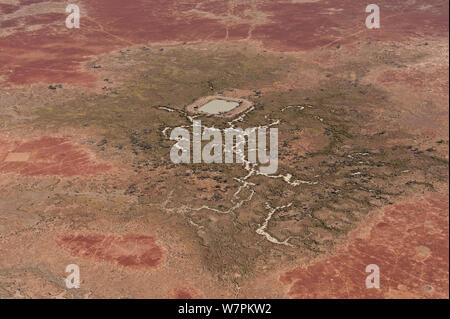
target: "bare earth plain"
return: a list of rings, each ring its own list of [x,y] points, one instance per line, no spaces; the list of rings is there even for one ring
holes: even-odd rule
[[[0,298],[449,298],[449,203],[448,199],[449,121],[449,69],[448,0],[378,0],[381,11],[381,29],[366,29],[365,4],[352,0],[168,0],[160,1],[78,0],[82,21],[79,29],[65,28],[67,1],[0,0]],[[264,176],[239,164],[172,164],[169,154],[173,142],[168,135],[172,127],[191,126],[194,116],[205,126],[218,128],[270,126],[279,128],[279,169],[275,175]],[[252,103],[244,111],[217,117],[192,111],[188,106],[207,96],[223,96]],[[65,269],[70,263],[80,266],[81,288],[67,290]],[[366,268],[371,263],[380,267],[380,289],[366,289]]]

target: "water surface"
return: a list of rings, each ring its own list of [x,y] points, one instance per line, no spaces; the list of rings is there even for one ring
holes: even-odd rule
[[[225,113],[230,111],[239,106],[238,102],[224,100],[222,99],[216,99],[207,103],[198,109],[202,112],[203,112],[211,114],[216,114]]]

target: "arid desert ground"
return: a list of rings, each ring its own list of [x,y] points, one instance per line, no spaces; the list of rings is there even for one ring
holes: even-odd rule
[[[354,0],[53,0],[0,0],[0,298],[449,298],[449,31],[448,0],[378,0],[381,28],[366,28],[366,3]],[[194,117],[208,127],[224,128],[278,127],[278,173],[264,174],[238,163],[172,163],[169,153],[174,143],[168,136],[174,127],[191,127]],[[240,108],[224,115],[208,115],[198,111],[195,104],[218,95],[240,103]],[[72,3],[80,7],[80,28],[66,27],[66,6]],[[80,288],[66,287],[66,266],[72,264],[80,268]],[[379,267],[380,288],[366,288],[366,266],[374,264]]]

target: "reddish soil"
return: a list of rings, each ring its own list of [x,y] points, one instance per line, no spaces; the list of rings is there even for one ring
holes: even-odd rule
[[[180,288],[178,288],[173,291],[173,298],[176,299],[192,299],[194,298],[196,294],[195,293],[192,289],[184,287]]]
[[[359,41],[391,40],[404,41],[411,37],[426,36],[448,36],[448,1],[429,0],[414,4],[407,4],[401,0],[380,0],[382,29],[369,31],[364,25],[366,16],[364,5],[352,0],[326,1],[256,1],[252,2],[191,0],[180,2],[175,0],[131,1],[109,0],[79,1],[81,12],[81,28],[68,30],[65,26],[66,15],[64,9],[59,15],[58,10],[36,10],[19,18],[13,14],[31,4],[50,3],[60,3],[41,0],[30,1],[20,1],[21,6],[0,5],[0,12],[4,17],[2,28],[6,33],[0,32],[0,76],[6,81],[0,85],[8,86],[39,83],[67,83],[85,86],[94,86],[96,77],[81,69],[82,64],[95,56],[124,47],[169,41],[184,42],[196,41],[251,40],[261,41],[266,48],[292,51],[314,49]]]
[[[156,238],[151,236],[135,234],[127,234],[122,236],[106,234],[88,234],[86,235],[64,235],[58,238],[57,242],[60,246],[69,251],[71,255],[81,257],[87,258],[102,262],[110,262],[125,267],[156,267],[160,262],[163,256],[163,252],[156,242]]]
[[[434,194],[423,199],[399,203],[384,211],[383,215],[365,235],[353,236],[348,246],[336,254],[322,259],[306,267],[300,267],[287,272],[281,276],[281,281],[289,287],[289,295],[294,298],[448,298],[449,294],[448,275],[449,251],[449,201],[448,196]],[[380,289],[366,289],[365,280],[369,274],[365,270],[368,264],[377,264],[380,269]]]
[[[96,163],[89,153],[81,148],[70,143],[68,139],[64,138],[57,138],[45,136],[39,139],[26,142],[11,142],[0,140],[0,173],[16,173],[26,176],[36,176],[55,175],[69,177],[79,175],[83,176],[97,174],[108,170],[112,167],[108,164]]]

